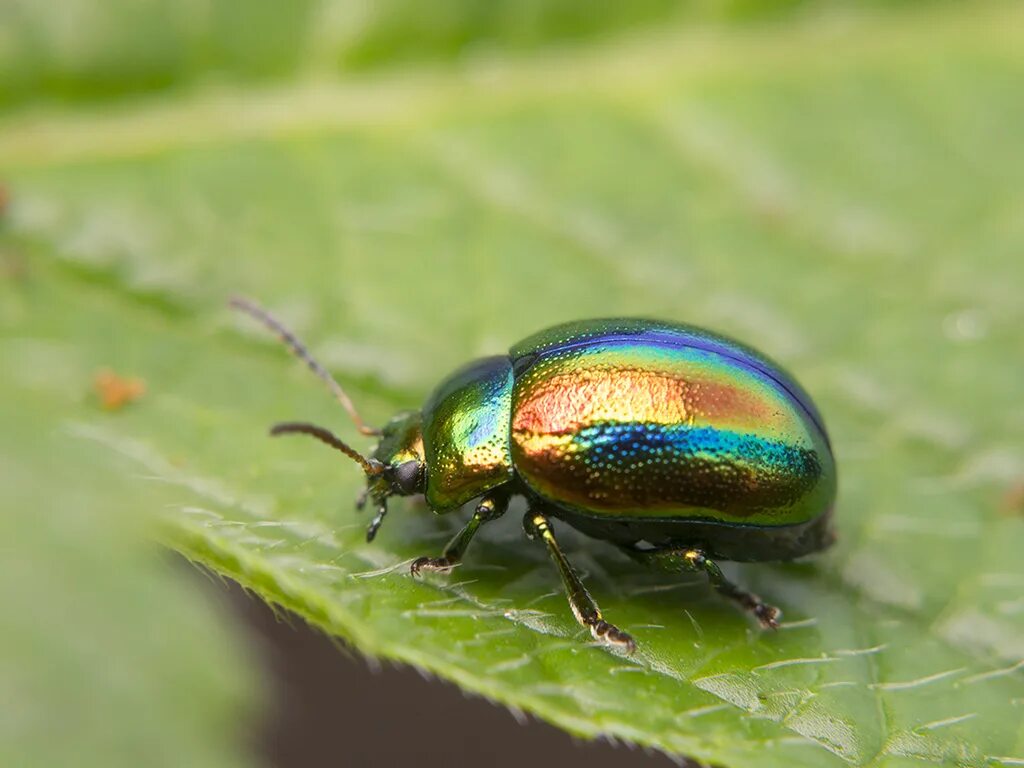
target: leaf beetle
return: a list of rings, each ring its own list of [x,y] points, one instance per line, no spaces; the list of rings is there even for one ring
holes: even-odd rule
[[[576,619],[600,641],[632,652],[633,637],[607,621],[559,546],[550,520],[558,518],[586,535],[615,544],[636,561],[669,572],[704,572],[714,589],[754,615],[763,627],[778,628],[779,610],[728,580],[715,561],[786,561],[822,550],[834,542],[832,517],[838,478],[830,442],[820,413],[805,390],[778,365],[747,346],[696,327],[642,319],[599,319],[566,323],[538,333],[513,346],[508,354],[471,361],[441,382],[419,410],[399,413],[379,431],[364,424],[346,393],[291,332],[255,302],[236,297],[230,303],[274,332],[333,392],[362,434],[380,438],[371,456],[365,456],[322,427],[303,422],[277,423],[271,434],[307,434],[344,453],[362,467],[368,483],[356,506],[372,501],[377,511],[366,533],[371,541],[385,518],[389,497],[422,494],[435,514],[449,513],[475,501],[474,514],[438,556],[416,558],[410,572],[447,571],[460,561],[480,526],[505,514],[512,496],[524,496],[528,505],[523,524],[528,538],[543,542],[557,568]]]

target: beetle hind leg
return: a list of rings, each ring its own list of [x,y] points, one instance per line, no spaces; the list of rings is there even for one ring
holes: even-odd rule
[[[623,547],[624,551],[633,559],[660,570],[673,573],[696,572],[704,572],[713,588],[720,594],[735,602],[746,611],[754,615],[763,627],[777,630],[782,613],[779,609],[762,601],[758,595],[741,588],[729,580],[715,561],[708,558],[702,550],[693,548],[642,550]]]
[[[523,521],[524,529],[531,540],[540,539],[546,544],[552,559],[557,567],[563,582],[571,608],[578,622],[589,629],[595,639],[611,646],[621,648],[632,654],[637,645],[630,635],[604,619],[598,606],[587,590],[558,545],[547,516],[535,510],[528,510]]]

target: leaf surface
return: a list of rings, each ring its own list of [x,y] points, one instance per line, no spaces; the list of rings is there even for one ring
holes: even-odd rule
[[[977,9],[810,18],[788,30],[675,28],[572,50],[481,62],[447,72],[390,74],[243,91],[192,92],[100,112],[58,109],[8,116],[0,127],[0,159],[12,197],[4,232],[3,351],[13,403],[33,391],[53,428],[69,431],[68,462],[87,457],[98,468],[77,483],[97,494],[126,472],[151,478],[171,500],[166,510],[141,486],[121,501],[161,513],[163,537],[173,547],[373,654],[411,663],[584,736],[603,734],[726,766],[1018,765],[1024,763],[1022,715],[1024,409],[1020,408],[1024,155],[1015,150],[1024,126],[1022,16],[1012,5]],[[373,546],[350,504],[360,485],[357,468],[312,444],[263,438],[274,420],[309,419],[353,433],[317,383],[260,332],[222,308],[236,291],[258,297],[289,323],[339,377],[372,423],[420,403],[439,378],[472,356],[496,353],[546,324],[587,316],[638,314],[688,321],[737,336],[783,361],[813,393],[830,427],[840,466],[839,545],[807,564],[732,566],[729,572],[786,611],[780,632],[763,634],[696,580],[677,581],[639,571],[609,547],[559,528],[559,536],[609,618],[639,639],[633,658],[593,646],[573,621],[545,552],[522,537],[516,510],[483,531],[454,575],[415,581],[406,574],[411,558],[438,552],[464,515],[436,518],[414,502],[398,502]],[[103,366],[146,379],[147,395],[115,414],[101,413],[78,393]]]

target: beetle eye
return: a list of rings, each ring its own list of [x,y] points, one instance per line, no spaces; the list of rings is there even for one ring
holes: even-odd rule
[[[420,462],[414,461],[407,461],[397,466],[394,471],[394,479],[396,484],[403,493],[408,494],[415,493],[418,489],[421,472],[421,466]]]

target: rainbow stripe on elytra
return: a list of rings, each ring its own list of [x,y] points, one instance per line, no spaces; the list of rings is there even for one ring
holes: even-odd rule
[[[512,401],[511,448],[516,471],[539,495],[586,514],[620,517],[698,518],[772,525],[804,522],[819,514],[834,493],[834,471],[827,439],[816,410],[800,386],[767,359],[731,341],[686,327],[630,321],[604,321],[604,327],[590,327],[574,338],[552,334],[526,341],[512,352],[516,378]]]

